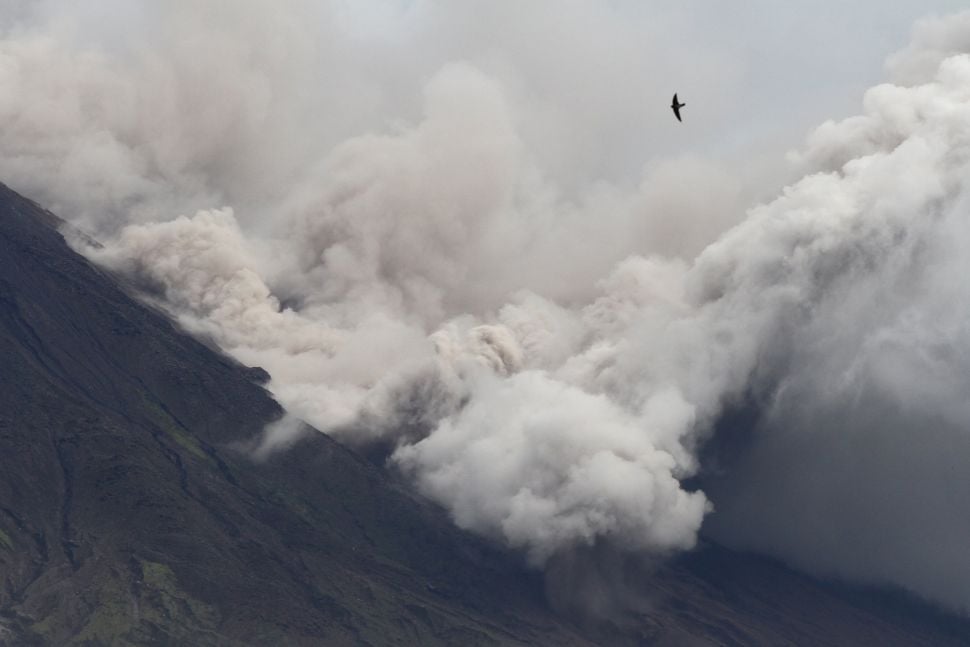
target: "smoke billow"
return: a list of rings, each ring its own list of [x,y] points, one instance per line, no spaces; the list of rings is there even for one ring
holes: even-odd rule
[[[968,359],[967,240],[970,125],[966,108],[970,99],[970,58],[956,47],[968,37],[965,15],[920,24],[911,47],[890,60],[896,83],[879,86],[866,93],[864,115],[818,128],[803,159],[820,170],[777,200],[773,227],[798,219],[805,221],[789,233],[799,236],[784,259],[776,258],[771,285],[801,256],[815,259],[806,283],[818,296],[807,302],[798,298],[799,320],[780,340],[785,369],[773,377],[759,427],[727,474],[719,475],[708,490],[719,508],[706,528],[724,542],[777,555],[806,569],[851,580],[898,584],[964,611],[970,607],[970,564],[959,547],[970,528],[965,511],[970,482],[963,467],[970,452],[970,412],[966,405]],[[748,238],[759,217],[758,211],[725,240]],[[817,184],[812,204],[799,204],[797,187]]]
[[[970,488],[961,460],[970,458],[970,411],[964,403],[970,353],[966,208],[970,131],[970,25],[965,15],[924,23],[890,66],[897,81],[868,91],[863,115],[817,128],[796,160],[807,173],[766,204],[742,209],[759,187],[719,164],[691,155],[647,166],[640,181],[627,184],[573,182],[587,158],[604,168],[619,162],[584,137],[630,117],[604,100],[553,111],[561,80],[517,32],[502,36],[525,63],[495,55],[477,30],[503,22],[508,5],[494,2],[477,22],[461,11],[420,6],[402,16],[403,31],[380,35],[380,15],[348,28],[339,4],[294,3],[286,10],[255,2],[171,3],[135,20],[131,35],[94,38],[75,9],[55,1],[12,22],[0,43],[0,174],[101,236],[104,248],[84,250],[95,261],[152,283],[158,300],[190,331],[208,336],[233,356],[270,372],[270,388],[292,416],[269,430],[259,454],[283,447],[302,431],[297,418],[350,443],[385,442],[392,462],[425,494],[448,508],[458,524],[524,550],[536,565],[573,548],[603,543],[658,554],[692,547],[702,524],[724,542],[769,552],[816,572],[897,584],[955,607],[970,605],[970,563],[959,543],[969,529],[962,507]],[[755,394],[764,407],[758,427],[728,472],[706,480],[701,450],[724,411]],[[593,3],[571,3],[548,38],[570,53],[591,22],[632,54],[643,54],[623,23]],[[469,38],[425,46],[406,62],[379,63],[444,21]],[[589,41],[582,62],[603,61],[603,40]],[[708,493],[684,488],[685,479],[700,475]],[[611,98],[643,100],[627,83]],[[580,84],[603,75],[577,63]],[[548,81],[538,95],[524,91],[531,77]]]

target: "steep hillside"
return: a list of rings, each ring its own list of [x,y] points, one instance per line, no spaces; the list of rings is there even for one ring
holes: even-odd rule
[[[548,579],[523,567],[519,559],[454,528],[441,511],[405,491],[389,474],[319,433],[309,433],[296,447],[265,462],[254,462],[240,449],[282,412],[261,385],[266,373],[239,365],[177,330],[163,315],[132,299],[119,283],[70,250],[57,230],[58,219],[0,184],[0,641],[12,644],[345,644],[349,645],[604,644],[962,644],[970,625],[909,603],[878,602],[811,581],[765,561],[708,548],[652,570],[624,565],[609,584],[583,571],[602,556],[556,562]]]
[[[0,606],[6,631],[37,642],[92,641],[168,642],[191,635],[195,644],[249,643],[374,644],[533,642],[540,636],[565,642],[577,640],[568,630],[551,628],[535,577],[526,577],[485,546],[453,530],[439,512],[407,496],[374,467],[320,434],[310,434],[297,449],[264,464],[255,464],[233,446],[255,436],[282,412],[259,384],[264,373],[239,366],[179,332],[163,316],[131,300],[114,282],[69,250],[55,229],[56,219],[5,188],[0,195],[0,489]]]

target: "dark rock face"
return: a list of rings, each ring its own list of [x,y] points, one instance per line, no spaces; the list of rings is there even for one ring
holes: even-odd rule
[[[292,449],[258,464],[238,450],[283,412],[261,386],[266,374],[239,365],[178,331],[164,316],[130,298],[113,279],[70,250],[58,232],[59,220],[0,184],[0,644],[134,644],[253,645],[698,644],[969,644],[970,624],[906,603],[874,602],[804,578],[773,564],[711,548],[651,570],[625,566],[616,574],[618,599],[593,603],[571,589],[594,585],[570,563],[555,563],[548,581],[522,567],[516,558],[454,528],[441,511],[408,493],[389,474],[319,433],[310,433]]]

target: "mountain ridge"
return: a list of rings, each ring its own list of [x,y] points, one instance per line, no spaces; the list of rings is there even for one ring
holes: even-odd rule
[[[289,627],[312,643],[325,636],[337,643],[354,636],[367,622],[348,607],[338,585],[313,581],[313,568],[300,562],[321,557],[362,562],[383,585],[401,586],[402,575],[416,563],[415,547],[403,538],[392,542],[379,534],[384,523],[406,525],[415,545],[426,540],[434,551],[448,553],[424,519],[407,516],[420,509],[374,467],[319,433],[300,440],[305,448],[256,465],[230,446],[258,438],[264,426],[283,412],[254,379],[261,376],[184,335],[158,313],[128,298],[104,273],[66,248],[50,213],[3,188],[0,297],[5,367],[0,385],[7,464],[2,486],[4,543],[11,546],[1,603],[10,623],[29,630],[45,641],[76,639],[114,640],[111,615],[145,616],[145,607],[165,610],[166,596],[180,598],[183,620],[202,637],[217,624],[227,639],[252,635],[249,625]],[[328,503],[283,500],[309,494],[286,473],[302,469],[310,492]],[[225,594],[241,608],[216,621],[212,602]],[[347,512],[337,487],[357,505],[370,500],[371,507]],[[434,599],[426,586],[414,583],[408,597]],[[31,470],[11,467],[15,453],[32,460]],[[304,518],[292,511],[297,503],[308,507]],[[392,564],[379,569],[372,566],[377,556]],[[158,597],[153,608],[145,602],[146,591]],[[330,491],[318,485],[341,476]],[[415,629],[415,636],[433,642],[423,629]],[[116,608],[123,597],[130,609]],[[405,617],[428,613],[403,611]]]
[[[545,576],[524,567],[520,557],[456,528],[441,509],[414,494],[391,473],[320,433],[304,434],[294,447],[257,462],[237,447],[255,444],[265,426],[284,413],[263,387],[267,377],[262,369],[245,367],[185,334],[160,312],[131,297],[132,288],[72,251],[58,230],[64,223],[38,205],[0,184],[0,589],[0,643],[13,644],[397,644],[703,645],[736,644],[968,644],[970,625],[961,619],[943,622],[920,607],[872,604],[758,558],[737,555],[713,545],[658,565],[598,548],[554,560]]]

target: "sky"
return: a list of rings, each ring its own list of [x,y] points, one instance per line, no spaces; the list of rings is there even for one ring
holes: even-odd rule
[[[594,544],[654,556],[690,550],[703,533],[736,548],[768,553],[812,574],[901,587],[960,612],[970,608],[970,561],[965,552],[970,413],[964,402],[970,358],[970,301],[965,293],[970,137],[970,13],[942,17],[957,3],[747,3],[741,8],[708,2],[332,2],[235,0],[79,3],[50,0],[6,5],[0,16],[0,178],[100,240],[100,248],[73,241],[93,261],[155,287],[149,298],[191,331],[272,376],[269,387],[288,413],[253,450],[254,460],[287,447],[309,425],[353,446],[389,446],[387,465],[449,511],[456,524],[518,550],[537,569],[558,555]],[[687,104],[679,124],[668,109],[673,91]],[[752,412],[743,430],[730,429],[738,409]]]
[[[627,26],[629,42],[613,42],[613,29],[601,44],[591,39],[582,55],[594,54],[602,70],[644,79],[630,92],[632,112],[642,121],[661,121],[667,118],[668,95],[675,91],[692,98],[691,113],[698,116],[674,138],[660,140],[649,128],[624,128],[612,147],[623,146],[623,157],[601,169],[607,178],[627,177],[647,160],[690,152],[709,155],[748,154],[760,147],[795,147],[804,133],[826,119],[851,115],[860,108],[862,92],[885,79],[885,57],[905,44],[916,19],[959,11],[966,6],[957,0],[885,3],[836,1],[776,3],[769,0],[756,0],[741,7],[706,0],[658,1],[619,0],[602,4]],[[421,15],[430,3],[391,1],[344,4],[350,28],[373,34],[399,34],[414,14]],[[568,27],[558,30],[563,18],[547,4],[532,3],[541,19],[529,25],[527,38],[537,38],[530,46],[551,56],[550,67],[558,67],[562,49],[555,40],[568,35]],[[556,90],[561,103],[581,102],[615,94],[602,86],[615,78],[565,74]],[[511,8],[502,30],[514,30],[516,8]],[[474,48],[451,43],[452,52],[465,56]],[[494,43],[494,30],[482,33],[482,41]],[[548,80],[550,69],[533,68]],[[583,5],[569,1],[561,6]],[[607,116],[611,111],[597,106]]]

